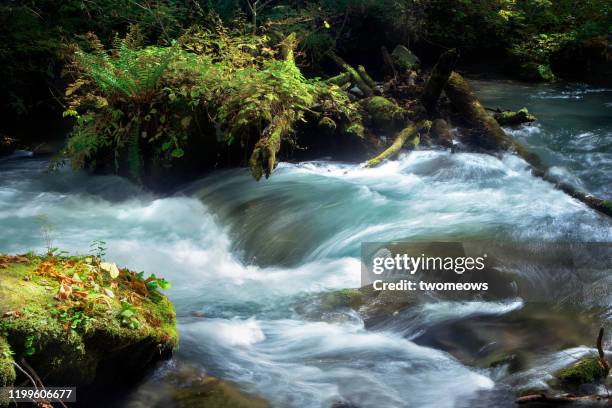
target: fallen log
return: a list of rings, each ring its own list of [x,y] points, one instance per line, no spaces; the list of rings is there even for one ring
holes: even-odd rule
[[[439,98],[447,83],[457,61],[459,55],[457,49],[452,49],[443,53],[439,58],[430,75],[421,95],[421,101],[429,113],[434,112]]]
[[[523,108],[515,112],[511,111],[496,112],[493,116],[500,126],[512,126],[519,125],[525,123],[530,123],[535,121],[537,118],[528,112],[527,108]]]
[[[365,69],[366,68],[362,65],[358,65],[357,70],[359,74],[366,84],[374,91],[376,88],[376,84],[375,82],[370,76]]]
[[[506,134],[494,117],[488,114],[486,110],[480,102],[467,82],[460,74],[453,72],[449,77],[445,91],[455,109],[471,127],[469,142],[487,150],[509,150],[514,152],[531,165],[533,174],[555,185],[555,187],[599,212],[612,217],[612,203],[608,201],[599,199],[591,195],[581,191],[570,185],[559,181],[550,176],[547,168],[536,154],[530,152],[520,143],[516,141],[510,136]]]
[[[419,131],[429,131],[431,125],[431,121],[422,121],[417,124],[411,123],[401,131],[399,132],[394,141],[389,147],[377,156],[366,163],[365,167],[371,168],[379,165],[383,160],[391,158],[397,154],[408,140],[410,138],[410,144],[414,149],[420,142]]]
[[[342,86],[350,82],[352,78],[351,74],[347,72],[345,72],[340,74],[333,77],[327,79],[326,82],[340,86]]]
[[[347,63],[345,61],[332,51],[331,50],[326,53],[330,59],[344,71],[348,72],[356,86],[362,91],[365,96],[373,96],[373,90],[360,75],[357,70]]]

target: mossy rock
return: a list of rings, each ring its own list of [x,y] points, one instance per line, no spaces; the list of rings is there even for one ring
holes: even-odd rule
[[[401,68],[405,70],[412,70],[417,68],[420,64],[419,58],[406,47],[403,45],[397,45],[392,52],[391,56],[396,64]]]
[[[145,368],[162,357],[170,355],[178,343],[175,311],[169,300],[139,275],[126,269],[119,269],[113,264],[102,263],[96,257],[24,256],[0,256],[0,337],[4,338],[14,353],[15,362],[24,358],[45,381],[46,386],[70,384],[80,386],[101,382],[116,382],[137,378]]]
[[[381,96],[374,96],[365,99],[360,102],[362,109],[373,126],[377,129],[383,131],[387,131],[399,128],[404,124],[407,118],[407,112],[393,101]]]
[[[555,77],[549,65],[547,64],[541,64],[533,62],[522,63],[519,69],[519,75],[524,79],[529,81],[542,82],[551,82],[555,80]]]
[[[0,387],[8,386],[14,384],[16,373],[13,364],[12,352],[7,340],[0,336]]]
[[[335,310],[339,308],[346,307],[357,310],[363,303],[363,297],[361,293],[358,289],[343,289],[323,294],[321,298],[321,302],[323,310]]]
[[[519,125],[525,123],[530,123],[535,121],[536,117],[529,112],[527,108],[522,108],[515,112],[513,111],[506,111],[494,114],[496,120],[500,126],[512,126]]]
[[[571,386],[578,386],[584,384],[592,383],[599,380],[605,379],[609,372],[603,368],[598,357],[594,356],[589,357],[583,357],[571,366],[560,370],[557,374],[557,378],[562,385]]]

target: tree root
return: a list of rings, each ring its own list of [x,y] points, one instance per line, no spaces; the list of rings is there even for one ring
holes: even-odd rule
[[[431,121],[422,121],[417,124],[411,123],[401,131],[399,132],[394,141],[389,147],[377,156],[366,163],[365,167],[371,168],[380,165],[383,160],[391,158],[397,154],[398,154],[401,149],[410,137],[410,144],[414,149],[420,142],[419,131],[429,131],[431,125]]]

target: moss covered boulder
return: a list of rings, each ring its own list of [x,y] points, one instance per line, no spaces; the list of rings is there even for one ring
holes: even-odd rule
[[[25,255],[21,256],[0,255],[0,379],[9,384],[15,379],[8,363],[26,361],[44,381],[46,385],[70,385],[81,386],[121,382],[138,378],[146,368],[156,361],[169,356],[178,344],[175,311],[169,300],[158,291],[169,286],[167,282],[154,276],[145,279],[142,274],[119,268],[114,264],[103,262],[95,256],[82,257]]]
[[[361,100],[360,104],[366,119],[376,130],[385,131],[389,131],[403,127],[407,119],[408,112],[392,100],[381,96],[374,96]]]
[[[597,356],[588,356],[580,359],[572,365],[561,370],[557,373],[557,378],[562,385],[572,387],[595,382],[606,378],[608,374],[608,370],[605,369]]]

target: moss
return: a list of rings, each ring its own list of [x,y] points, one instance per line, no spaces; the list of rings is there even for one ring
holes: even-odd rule
[[[515,125],[532,122],[536,120],[536,117],[529,112],[527,108],[523,108],[515,112],[511,111],[505,111],[500,113],[496,113],[494,116],[498,123],[502,126],[511,125]]]
[[[415,55],[406,47],[402,45],[397,45],[394,49],[391,55],[395,63],[403,69],[408,70],[415,69],[420,63],[419,58]]]
[[[12,352],[7,340],[0,336],[0,387],[13,385],[16,375],[15,370],[13,364]]]
[[[146,282],[138,275],[124,268],[115,279],[95,257],[0,256],[0,334],[5,337],[17,357],[25,357],[38,373],[48,379],[49,385],[59,381],[82,385],[92,383],[99,374],[99,365],[126,352],[139,357],[140,361],[123,357],[116,362],[118,371],[140,371],[158,356],[160,350],[172,351],[177,345],[178,338],[174,308],[167,298],[155,290],[149,289]],[[131,325],[126,323],[126,309],[131,310],[130,321]]]
[[[598,357],[593,356],[591,357],[583,357],[574,364],[561,370],[557,373],[557,377],[561,384],[577,386],[582,384],[591,383],[606,377],[608,373],[604,369],[601,365]]]
[[[318,124],[320,127],[323,127],[331,131],[335,130],[337,125],[336,124],[333,119],[330,118],[326,116],[325,116],[320,119],[320,120]]]
[[[374,97],[367,98],[360,102],[362,107],[373,126],[382,131],[386,131],[394,129],[402,125],[405,121],[407,117],[407,112],[393,101],[381,96],[372,96]]]
[[[321,301],[323,309],[328,310],[332,310],[343,307],[348,307],[354,309],[358,309],[363,303],[363,298],[361,292],[357,289],[343,289],[322,295]]]

